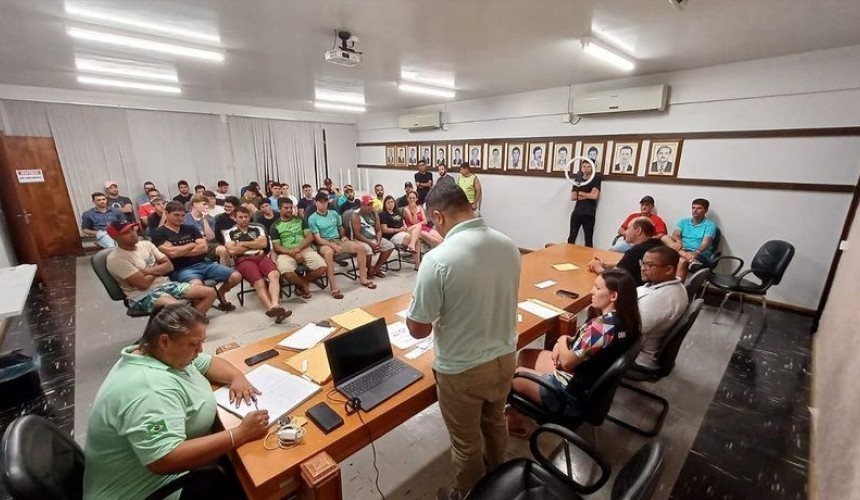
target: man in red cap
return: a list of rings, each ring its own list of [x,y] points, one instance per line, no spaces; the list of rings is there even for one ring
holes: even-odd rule
[[[149,313],[158,305],[173,303],[180,299],[189,300],[195,309],[203,313],[208,311],[216,299],[217,295],[214,289],[209,287],[169,281],[166,275],[173,271],[173,266],[170,260],[149,241],[139,239],[137,231],[138,224],[126,221],[114,221],[107,225],[107,234],[116,241],[118,247],[109,254],[106,262],[108,270],[117,281],[128,299],[130,308]]]
[[[367,259],[368,279],[375,277],[386,277],[381,270],[381,266],[386,263],[395,247],[391,242],[383,237],[378,213],[373,211],[373,196],[366,194],[360,198],[360,207],[351,220],[353,238],[357,244],[363,248]],[[375,266],[372,265],[373,254],[379,254]]]

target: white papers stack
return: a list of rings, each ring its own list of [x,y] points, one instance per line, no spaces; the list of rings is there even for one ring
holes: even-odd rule
[[[555,317],[559,315],[561,311],[550,309],[530,300],[526,300],[518,304],[518,307],[543,319],[547,319]]]
[[[404,356],[408,359],[413,360],[417,358],[426,352],[433,350],[433,335],[426,338],[419,341],[416,347]]]
[[[294,409],[322,389],[319,385],[270,365],[265,364],[245,374],[251,384],[263,393],[257,396],[257,407],[261,410],[268,410],[270,422],[274,422]],[[229,402],[229,387],[222,387],[214,392],[218,405],[242,418],[256,409],[254,405],[241,402],[238,408]]]
[[[278,347],[295,350],[304,350],[312,347],[323,340],[335,331],[335,327],[323,327],[311,323],[306,325],[277,344]]]
[[[415,345],[421,341],[411,336],[406,325],[402,322],[398,321],[387,326],[390,342],[396,347],[404,350]]]
[[[542,289],[547,288],[556,284],[556,282],[552,280],[548,280],[541,282],[534,285],[536,288]]]

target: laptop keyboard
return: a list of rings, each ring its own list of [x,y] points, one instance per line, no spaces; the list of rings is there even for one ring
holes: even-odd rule
[[[374,370],[363,375],[343,385],[342,389],[354,395],[359,395],[369,390],[389,378],[401,372],[409,366],[398,359],[394,359],[389,362],[379,366]]]

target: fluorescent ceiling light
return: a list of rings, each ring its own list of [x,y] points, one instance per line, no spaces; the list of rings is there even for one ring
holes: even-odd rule
[[[344,103],[365,106],[365,99],[363,94],[348,92],[342,92],[325,89],[315,89],[315,99],[322,101],[326,101],[338,103]]]
[[[428,71],[421,72],[414,70],[405,68],[401,70],[401,80],[421,85],[426,85],[455,90],[455,79],[452,74]]]
[[[583,50],[587,53],[619,68],[626,71],[632,71],[635,67],[634,62],[630,59],[607,47],[601,45],[592,38],[584,36],[581,40]]]
[[[398,88],[402,91],[427,95],[451,99],[455,97],[456,93],[454,90],[430,87],[401,81]]]
[[[337,111],[360,112],[365,112],[366,110],[365,106],[363,106],[325,102],[319,101],[315,101],[314,106],[319,109],[332,110]]]
[[[118,15],[114,13],[90,9],[85,7],[67,3],[65,5],[65,12],[71,16],[88,20],[106,23],[111,25],[134,28],[146,31],[200,41],[212,44],[220,44],[220,36],[211,34],[169,26],[163,23],[158,23],[150,22],[137,18]]]
[[[181,88],[177,86],[164,85],[147,83],[135,82],[90,76],[82,75],[78,75],[78,82],[84,84],[124,88],[168,93],[181,94]]]
[[[76,57],[75,62],[77,68],[79,72],[103,74],[121,76],[174,83],[179,83],[179,79],[175,68],[159,67],[153,67],[142,64],[137,65],[132,62],[117,62],[104,60]]]
[[[66,33],[75,38],[131,48],[151,51],[201,59],[222,62],[225,58],[223,53],[218,51],[200,49],[139,38],[73,27],[68,27]]]

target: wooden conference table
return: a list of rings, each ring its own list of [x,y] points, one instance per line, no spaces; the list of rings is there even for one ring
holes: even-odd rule
[[[261,441],[248,443],[232,453],[230,457],[246,493],[250,499],[271,499],[287,497],[299,491],[303,485],[299,466],[323,451],[339,462],[401,424],[436,401],[435,385],[431,365],[434,358],[432,350],[411,361],[404,358],[405,351],[392,346],[396,356],[422,372],[424,377],[368,413],[362,412],[363,424],[357,415],[347,415],[343,404],[327,398],[333,387],[331,380],[323,385],[323,390],[294,410],[291,415],[303,415],[308,408],[324,400],[345,420],[342,426],[326,435],[311,422],[306,426],[307,434],[301,444],[289,449],[265,450]],[[606,263],[616,263],[622,254],[572,245],[562,244],[523,255],[519,300],[538,299],[574,314],[588,307],[595,275],[587,270],[587,264],[595,254]],[[522,348],[542,335],[556,329],[557,318],[544,319],[518,308],[523,320],[518,323],[518,348]],[[247,357],[274,348],[276,344],[293,332],[286,332],[219,355],[244,372],[252,370],[242,362]],[[395,314],[409,307],[410,292],[361,308],[373,316],[385,318],[389,324],[402,319]],[[298,353],[281,349],[279,356],[266,362],[279,368],[291,371],[285,361]],[[239,425],[238,417],[219,408],[219,417],[225,428]],[[573,263],[580,269],[570,271],[557,271],[552,264]],[[560,289],[576,292],[580,297],[574,300],[555,294]],[[533,285],[552,279],[556,284],[541,290]],[[331,396],[341,402],[344,398],[336,392]]]

